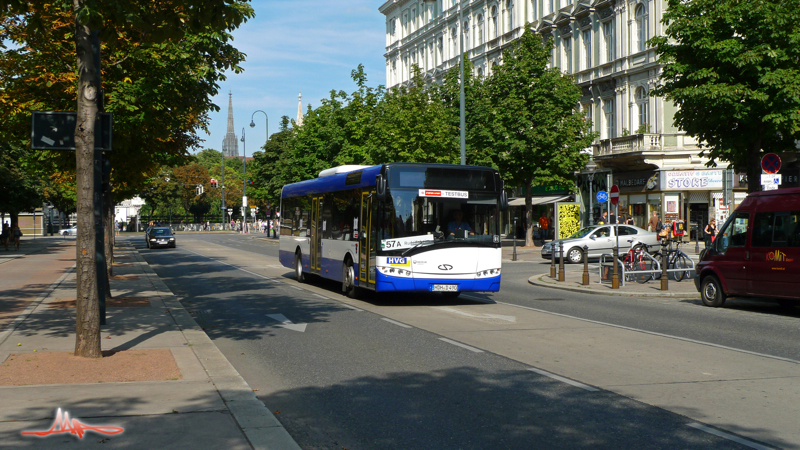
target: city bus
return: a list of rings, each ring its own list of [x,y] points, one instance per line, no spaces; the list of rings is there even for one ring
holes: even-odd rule
[[[499,291],[501,275],[500,213],[508,209],[508,200],[498,171],[489,167],[412,163],[392,163],[373,166],[341,166],[321,171],[317,178],[284,186],[281,195],[280,249],[279,258],[283,266],[294,269],[297,280],[303,283],[310,274],[341,282],[343,292],[354,298],[362,290],[385,292],[438,292],[453,298],[464,292]]]

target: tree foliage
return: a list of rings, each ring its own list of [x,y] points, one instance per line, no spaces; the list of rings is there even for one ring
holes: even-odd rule
[[[705,148],[703,154],[710,159],[709,165],[715,165],[717,161],[727,161],[738,171],[747,171],[749,181],[748,188],[751,192],[759,189],[760,160],[762,152],[779,152],[794,149],[796,139],[800,139],[800,5],[799,1],[721,0],[669,0],[662,21],[666,28],[664,35],[651,39],[663,65],[662,84],[652,92],[674,102],[680,108],[674,117],[675,125],[698,139]]]

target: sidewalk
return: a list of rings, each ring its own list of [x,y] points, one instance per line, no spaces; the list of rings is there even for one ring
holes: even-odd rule
[[[130,244],[121,238],[115,251],[114,277],[111,281],[113,299],[107,305],[107,325],[101,326],[101,342],[104,358],[98,360],[70,357],[75,345],[75,272],[70,268],[41,293],[25,311],[7,327],[0,326],[0,397],[3,401],[0,411],[0,441],[4,447],[40,449],[61,448],[77,444],[104,443],[106,448],[158,448],[189,449],[210,448],[243,449],[298,449],[296,443],[165,285]],[[81,438],[70,434],[70,426],[55,426],[62,432],[44,437],[24,435],[20,432],[52,430],[58,409],[72,420],[97,427],[118,427],[124,430],[121,434],[105,434],[90,430]],[[116,428],[104,428],[99,431],[114,432]]]
[[[680,282],[670,279],[668,285],[669,290],[665,291],[660,290],[661,286],[661,280],[651,280],[646,283],[640,284],[634,281],[628,282],[623,286],[621,282],[619,289],[612,289],[610,282],[606,281],[600,284],[597,266],[595,265],[594,270],[590,267],[589,273],[590,284],[586,286],[582,285],[583,270],[565,270],[565,282],[557,282],[558,267],[556,264],[556,278],[551,278],[549,272],[532,276],[527,280],[531,284],[537,286],[597,295],[611,295],[618,296],[686,298],[700,298],[692,278],[685,279]]]

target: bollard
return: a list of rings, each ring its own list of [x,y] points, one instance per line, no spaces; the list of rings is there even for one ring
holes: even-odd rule
[[[582,280],[582,284],[584,285],[588,285],[590,284],[588,268],[588,246],[585,245],[583,248],[583,256],[584,268]]]
[[[565,281],[564,255],[564,246],[563,241],[561,241],[559,247],[559,266],[558,281],[562,281],[561,282]]]
[[[513,248],[512,261],[517,261],[517,251],[516,247],[517,235],[516,236],[517,228],[517,221],[515,218],[514,223],[514,241]]]
[[[619,256],[618,247],[615,246],[613,250],[613,261],[612,284],[612,289],[619,289],[620,285],[620,280],[618,268],[618,260]]]
[[[667,240],[662,238],[662,253],[661,262],[662,268],[661,266],[662,271],[661,276],[661,287],[660,289],[664,291],[668,290],[668,280],[667,263],[668,259],[667,248]]]
[[[695,253],[699,254],[700,253],[699,244],[699,238],[700,234],[699,225],[696,225],[695,228]]]
[[[553,243],[551,243],[551,260],[550,277],[554,279],[556,276],[555,262],[556,256],[556,245],[553,241]]]

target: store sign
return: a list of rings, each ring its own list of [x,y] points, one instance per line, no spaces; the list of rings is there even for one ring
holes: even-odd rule
[[[691,171],[664,171],[663,189],[668,190],[698,190],[723,189],[723,170],[693,170]]]
[[[615,174],[613,179],[615,184],[620,187],[620,192],[643,192],[646,190],[654,190],[658,185],[658,172],[652,171],[642,171],[638,172]]]

